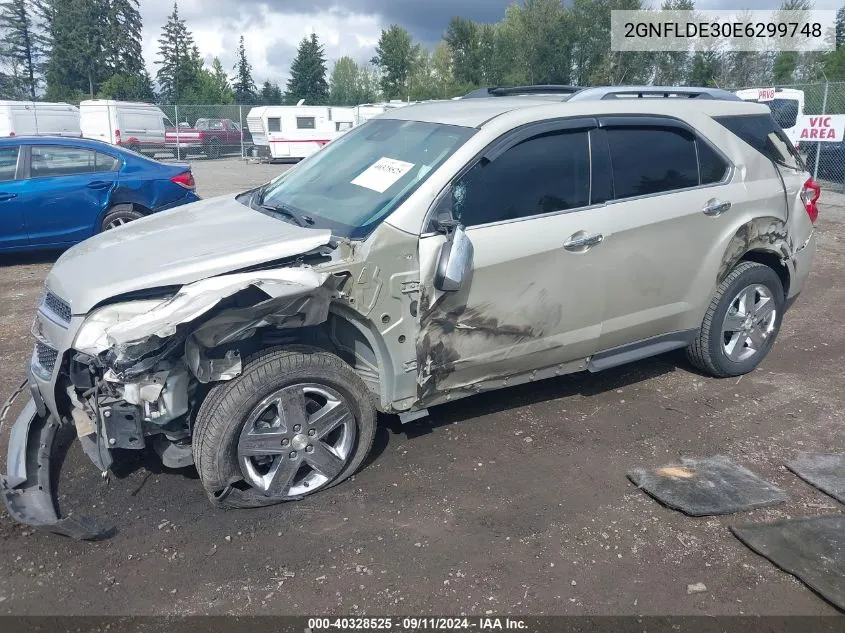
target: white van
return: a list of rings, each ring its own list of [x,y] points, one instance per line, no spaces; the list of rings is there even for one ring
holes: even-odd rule
[[[740,90],[735,93],[741,100],[763,103],[769,107],[775,120],[781,127],[795,146],[799,146],[799,136],[798,123],[804,115],[805,97],[804,91],[796,89],[780,88],[755,88]]]
[[[271,158],[304,158],[312,154],[328,143],[355,126],[354,108],[296,105],[298,106],[263,106],[254,108],[248,113],[247,122],[253,141],[253,145]]]
[[[81,129],[84,137],[99,140],[116,145],[120,145],[141,153],[153,155],[165,149],[165,131],[175,127],[165,113],[156,105],[137,102],[125,102],[110,100],[88,100],[80,102]]]
[[[0,104],[0,136],[49,135],[73,137],[81,137],[79,108],[66,103],[57,103],[22,101],[10,101],[2,100]]]

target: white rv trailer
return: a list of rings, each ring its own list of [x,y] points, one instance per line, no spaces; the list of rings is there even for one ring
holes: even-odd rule
[[[309,156],[354,126],[355,120],[353,108],[297,105],[295,106],[263,106],[254,108],[248,113],[247,122],[254,145],[259,152],[273,159],[292,158],[300,159]]]
[[[22,101],[12,101],[2,100],[0,104],[0,136],[49,135],[75,137],[81,137],[80,114],[78,107],[65,103],[57,103]]]

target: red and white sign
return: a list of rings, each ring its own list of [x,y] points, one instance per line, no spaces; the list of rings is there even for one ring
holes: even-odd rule
[[[841,142],[845,136],[845,115],[805,115],[799,119],[797,127],[798,139],[799,142]]]
[[[758,101],[761,102],[773,101],[775,98],[775,88],[774,87],[770,88],[762,88],[758,89]]]

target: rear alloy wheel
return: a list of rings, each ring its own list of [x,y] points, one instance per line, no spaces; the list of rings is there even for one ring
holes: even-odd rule
[[[216,159],[220,158],[221,154],[221,145],[219,139],[212,139],[208,147],[207,151],[207,155],[209,159]]]
[[[720,285],[705,316],[699,335],[687,351],[688,359],[699,368],[717,377],[739,376],[748,373],[757,367],[771,350],[781,325],[785,304],[783,285],[777,273],[769,267],[755,262],[741,262]]]
[[[213,387],[198,411],[193,443],[195,463],[204,487],[213,503],[221,506],[240,508],[264,506],[297,499],[342,482],[358,469],[369,451],[374,438],[376,416],[371,394],[355,371],[338,357],[319,349],[303,346],[266,349],[247,361],[240,377]]]
[[[101,232],[107,231],[144,217],[144,214],[134,210],[133,205],[117,205],[110,210],[103,220],[101,226]]]

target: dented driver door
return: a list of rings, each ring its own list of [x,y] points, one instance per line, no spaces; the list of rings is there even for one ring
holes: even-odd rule
[[[474,251],[470,274],[457,291],[445,292],[435,289],[435,273],[444,236],[437,233],[424,234],[420,239],[421,287],[417,349],[419,396],[422,403],[438,402],[454,391],[469,392],[506,385],[539,370],[581,360],[596,351],[605,300],[602,259],[602,224],[607,216],[591,205],[589,129],[565,129],[525,137],[491,160],[484,157],[453,183],[448,200],[452,217],[465,227]]]

